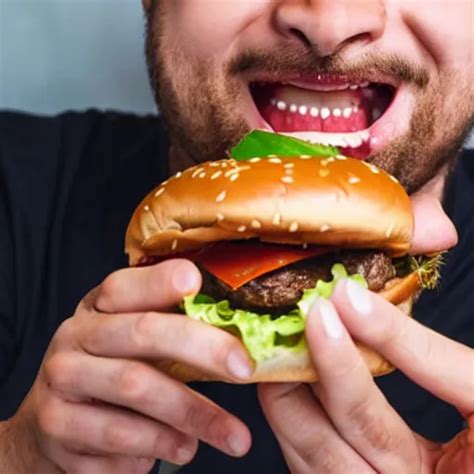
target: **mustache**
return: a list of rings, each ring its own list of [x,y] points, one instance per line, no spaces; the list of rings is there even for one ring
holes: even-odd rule
[[[261,72],[279,77],[280,76],[300,74],[334,74],[347,76],[357,79],[364,79],[368,77],[388,77],[393,78],[400,82],[412,84],[420,89],[425,89],[429,82],[429,73],[420,66],[413,64],[404,58],[392,53],[381,53],[376,51],[363,54],[356,62],[345,60],[339,52],[326,56],[320,56],[316,53],[314,48],[299,48],[292,45],[286,45],[277,49],[267,50],[258,48],[245,50],[237,56],[230,60],[226,68],[229,75],[251,74]]]

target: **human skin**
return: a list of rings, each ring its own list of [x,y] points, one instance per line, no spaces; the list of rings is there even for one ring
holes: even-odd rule
[[[182,168],[208,156],[217,156],[247,130],[261,124],[250,101],[246,73],[230,74],[225,67],[242,52],[259,48],[272,53],[267,59],[275,70],[287,70],[301,64],[293,58],[302,53],[301,31],[318,47],[317,54],[342,53],[337,72],[354,70],[362,49],[367,47],[368,61],[359,71],[377,70],[378,59],[392,51],[421,76],[407,80],[406,97],[396,117],[374,131],[370,158],[396,174],[409,189],[416,190],[434,176],[438,184],[413,197],[416,230],[411,251],[422,254],[454,246],[457,235],[434,198],[427,195],[435,188],[440,198],[440,167],[452,160],[472,117],[470,30],[471,2],[428,2],[338,1],[258,1],[160,0],[161,18],[156,5],[145,0],[152,32],[160,21],[163,27],[160,44],[151,42],[151,70],[164,81],[154,87],[171,132],[174,160],[171,167]],[[168,312],[186,294],[198,291],[201,278],[193,265],[174,261],[147,268],[123,270],[107,278],[102,285],[83,300],[73,317],[67,320],[55,334],[32,389],[13,419],[0,424],[0,473],[42,472],[147,472],[154,457],[184,464],[192,458],[200,439],[231,455],[243,455],[250,448],[250,433],[242,423],[207,400],[153,368],[142,360],[168,358],[198,364],[228,380],[245,380],[245,368],[251,366],[243,347],[226,333]],[[323,403],[334,391],[329,368],[320,389],[303,386],[261,386],[261,402],[293,472],[317,472],[315,461],[338,459],[369,472],[372,466],[387,459],[375,456],[370,427],[354,423],[353,428],[365,433],[362,448],[353,444],[351,431],[327,427],[326,445],[309,430],[296,440],[273,414],[280,409],[284,421],[291,415],[320,423],[335,419],[357,399],[348,398],[335,412]],[[431,447],[435,455],[415,458],[426,473],[445,463],[447,473],[452,466],[449,456],[441,457],[442,448],[421,442],[380,400],[382,396],[362,368],[348,379],[376,400],[373,417],[381,416],[393,430],[390,467],[413,461],[417,449],[426,454]],[[443,337],[443,358],[425,366],[412,377],[432,390],[431,378],[452,377],[449,367],[468,368],[473,354]],[[315,307],[310,314],[309,338],[328,347],[325,355],[342,353],[340,361],[358,366],[357,355],[351,352],[351,338],[345,333],[335,342],[325,336],[320,307]],[[340,319],[351,333],[379,348],[378,335],[366,335],[341,287],[334,300],[337,315],[331,314],[333,327]],[[439,342],[439,337],[423,327],[407,325],[407,336],[420,335],[427,345],[413,345],[414,357],[426,361],[426,347]],[[462,399],[444,391],[439,395],[470,413],[468,396],[473,390],[457,375],[451,386]],[[401,358],[404,346],[380,346],[380,352],[407,369]],[[453,459],[466,451],[466,443],[455,441],[449,449]],[[285,64],[274,53],[284,46],[292,53]],[[396,322],[403,317],[392,307],[384,308]],[[324,372],[323,359],[313,350],[314,362]],[[294,400],[306,402],[298,411],[288,409]],[[397,80],[408,75],[394,71]],[[187,345],[180,344],[185,333]],[[446,87],[451,81],[457,88]]]

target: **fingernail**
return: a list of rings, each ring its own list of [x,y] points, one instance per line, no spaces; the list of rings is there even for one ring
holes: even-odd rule
[[[196,272],[192,271],[189,271],[189,269],[182,269],[178,268],[174,273],[172,278],[174,288],[183,294],[188,294],[194,292],[198,286],[198,282],[197,279]]]
[[[324,330],[327,336],[332,339],[336,340],[342,338],[344,332],[344,328],[342,323],[332,303],[327,300],[321,298],[316,304],[319,312]]]
[[[367,316],[371,314],[372,310],[372,304],[370,294],[368,291],[355,282],[351,280],[346,280],[346,293],[350,303],[354,310],[363,316]]]
[[[227,366],[230,373],[235,377],[241,379],[245,379],[251,377],[252,370],[246,357],[244,357],[241,353],[234,351],[229,353],[227,360]]]
[[[232,453],[237,456],[241,456],[241,455],[245,454],[247,448],[245,443],[243,439],[235,433],[231,433],[231,434],[227,436],[226,440],[229,448]]]

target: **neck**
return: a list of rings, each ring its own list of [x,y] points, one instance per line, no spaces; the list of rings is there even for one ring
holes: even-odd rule
[[[199,161],[191,159],[182,149],[177,146],[172,144],[170,147],[168,156],[169,164],[169,170],[170,176],[178,172],[186,169],[198,163]]]
[[[447,181],[456,160],[452,160],[444,165],[441,169],[436,176],[426,183],[416,194],[418,195],[423,194],[427,194],[437,199],[441,203],[444,201]]]

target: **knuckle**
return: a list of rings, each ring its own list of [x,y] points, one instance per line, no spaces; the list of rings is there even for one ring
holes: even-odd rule
[[[368,441],[370,445],[380,451],[386,452],[391,451],[394,447],[394,438],[392,432],[385,426],[378,410],[368,398],[363,401],[354,405],[349,411],[347,415],[347,420],[350,426],[357,430],[357,434],[363,439]]]
[[[75,368],[76,364],[72,356],[64,353],[57,353],[49,358],[44,364],[43,371],[46,381],[50,387],[54,390],[62,392],[68,391],[71,387],[73,382],[73,375],[75,372]]]
[[[149,378],[148,371],[138,364],[129,363],[125,365],[120,372],[117,384],[117,388],[120,394],[128,403],[145,405],[148,400]]]
[[[96,296],[95,302],[97,307],[102,307],[114,298],[114,296],[121,293],[123,289],[122,280],[122,274],[121,270],[116,272],[112,273],[106,277],[100,286]]]
[[[154,335],[156,331],[157,319],[158,313],[149,311],[150,312],[145,312],[139,315],[133,325],[132,325],[130,338],[133,346],[140,351],[146,352],[152,349],[153,333]]]
[[[228,355],[233,349],[237,351],[238,350],[237,345],[232,339],[232,336],[224,333],[219,337],[215,337],[210,340],[209,350],[210,354],[212,360],[220,365],[225,361]]]
[[[73,339],[76,329],[76,321],[72,318],[68,318],[61,323],[56,332],[53,339],[53,343],[60,344],[71,341]]]
[[[308,446],[302,453],[302,457],[306,464],[313,469],[317,466],[319,471],[329,474],[338,473],[342,472],[341,457],[336,455],[327,445],[323,444],[319,448],[315,449]]]
[[[184,411],[184,416],[183,425],[190,428],[193,433],[200,433],[200,436],[207,441],[214,441],[219,443],[223,440],[220,435],[223,431],[225,426],[226,416],[222,414],[219,410],[213,407],[204,407],[197,403],[190,403]]]
[[[128,452],[132,449],[137,447],[138,443],[136,430],[131,430],[129,424],[121,420],[114,420],[103,427],[103,442],[106,449],[116,453]]]

